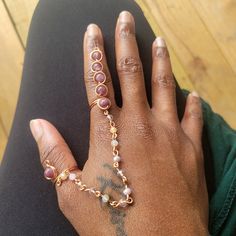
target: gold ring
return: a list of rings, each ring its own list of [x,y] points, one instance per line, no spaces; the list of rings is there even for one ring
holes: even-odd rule
[[[44,172],[44,176],[47,180],[51,180],[58,186],[59,186],[63,183],[61,182],[65,180],[69,177],[71,171],[78,169],[78,167],[76,166],[71,167],[64,170],[59,174],[55,167],[51,165],[49,160],[46,160],[45,163],[46,163],[46,167]]]
[[[111,102],[109,98],[105,97],[100,97],[102,98],[99,98],[93,101],[90,105],[90,109],[91,109],[96,105],[102,110],[104,111],[110,108],[111,106]]]
[[[99,99],[100,98],[96,99],[90,104],[90,109],[91,109],[98,104]]]

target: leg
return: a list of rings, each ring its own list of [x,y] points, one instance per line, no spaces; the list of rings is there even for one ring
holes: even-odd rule
[[[38,156],[38,151],[29,130],[29,121],[34,118],[45,118],[54,124],[64,137],[78,162],[79,167],[82,168],[87,158],[89,134],[89,112],[83,79],[83,64],[82,43],[83,35],[88,24],[93,22],[98,24],[102,29],[104,33],[107,56],[114,83],[117,103],[121,106],[121,98],[115,65],[114,50],[114,32],[117,16],[123,10],[129,10],[134,16],[136,21],[138,41],[145,74],[147,90],[150,102],[151,94],[151,46],[155,36],[138,6],[131,0],[100,0],[96,1],[90,0],[85,1],[75,0],[68,1],[64,0],[56,1],[41,0],[36,10],[31,24],[26,53],[23,76],[20,94],[15,117],[11,133],[1,168],[0,177],[0,207],[1,211],[0,218],[1,225],[0,230],[1,235],[77,235],[72,227],[60,212],[57,206],[55,191],[53,191],[51,184],[44,180],[42,176],[42,170]],[[177,89],[179,117],[182,117],[185,101],[179,88]]]

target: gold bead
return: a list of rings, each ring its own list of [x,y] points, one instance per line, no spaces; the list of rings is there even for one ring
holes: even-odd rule
[[[113,165],[114,168],[118,168],[119,167],[119,163],[118,162],[114,162]]]
[[[110,132],[112,133],[116,133],[117,132],[117,128],[115,127],[111,127]]]
[[[60,177],[62,180],[66,180],[68,176],[64,171],[63,173],[61,173]]]

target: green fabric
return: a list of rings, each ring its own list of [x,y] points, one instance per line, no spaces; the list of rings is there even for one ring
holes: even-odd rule
[[[236,235],[236,131],[229,127],[229,126],[220,115],[214,113],[210,107],[206,102],[202,100],[202,104],[204,121],[206,131],[208,138],[211,151],[212,159],[213,176],[215,185],[213,194],[209,200],[209,229],[210,235],[215,236],[232,236]],[[207,174],[207,168],[206,170],[206,176]],[[186,94],[186,91],[183,92]]]

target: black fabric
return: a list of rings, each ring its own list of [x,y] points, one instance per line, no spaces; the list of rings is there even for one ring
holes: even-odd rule
[[[78,162],[78,166],[82,168],[87,158],[89,134],[89,112],[83,78],[83,54],[82,45],[83,35],[89,23],[97,23],[103,31],[105,40],[105,47],[115,89],[117,104],[122,105],[118,79],[115,67],[114,38],[114,31],[118,15],[123,10],[128,10],[135,16],[137,37],[144,69],[149,102],[151,98],[151,46],[155,36],[140,9],[134,1],[128,0],[69,0],[41,0],[38,5],[34,14],[30,28],[26,51],[22,81],[18,103],[12,129],[0,170],[0,235],[76,235],[74,229],[61,213],[57,205],[56,194],[50,182],[44,180],[43,171],[39,159],[38,151],[29,129],[29,121],[34,118],[43,118],[48,120],[56,126],[67,142]],[[177,87],[177,97],[179,117],[182,117],[185,104],[185,99],[179,87]],[[205,157],[209,155],[209,150],[205,149]],[[207,139],[203,143],[207,148]]]

